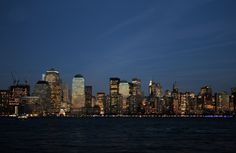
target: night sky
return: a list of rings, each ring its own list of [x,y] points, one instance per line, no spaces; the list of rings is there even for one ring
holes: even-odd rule
[[[41,78],[41,74],[52,67],[57,69],[60,73],[62,80],[71,86],[72,79],[75,74],[81,74],[85,77],[87,85],[93,85],[94,89],[94,94],[98,91],[104,91],[108,93],[108,83],[110,77],[119,77],[123,80],[131,81],[133,77],[141,78],[143,90],[147,93],[147,86],[150,79],[157,82],[160,82],[164,89],[171,89],[174,81],[176,81],[181,91],[188,90],[198,92],[203,85],[210,85],[214,91],[230,91],[230,88],[236,86],[236,0],[82,0],[71,0],[67,1],[55,0],[39,0],[35,1],[27,0],[0,0],[0,89],[6,89],[12,84],[11,71],[20,81],[28,80],[32,86]]]

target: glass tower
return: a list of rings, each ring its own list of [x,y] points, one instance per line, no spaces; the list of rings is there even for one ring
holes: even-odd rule
[[[82,111],[85,106],[85,80],[83,76],[79,74],[78,74],[76,75],[75,75],[72,81],[72,111]]]
[[[53,69],[48,70],[45,75],[45,81],[47,81],[51,89],[51,100],[53,104],[53,109],[51,113],[58,113],[60,110],[62,99],[62,95],[61,82],[60,78],[59,73],[58,71],[52,68]]]
[[[119,87],[120,79],[118,78],[110,78],[110,84],[109,82],[110,86],[110,113],[114,115],[115,115],[119,114],[120,110],[119,107],[120,109],[119,96]]]

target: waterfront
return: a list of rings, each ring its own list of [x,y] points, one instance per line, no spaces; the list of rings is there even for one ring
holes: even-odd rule
[[[24,120],[20,120],[11,118],[0,119],[0,136],[1,152],[6,153],[10,152],[14,153],[43,152],[65,152],[69,153],[98,152],[147,152],[215,152],[234,152],[236,148],[235,138],[236,134],[236,125],[235,118],[45,118],[43,119],[39,118]]]

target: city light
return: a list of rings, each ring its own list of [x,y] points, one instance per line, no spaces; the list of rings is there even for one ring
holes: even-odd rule
[[[150,80],[148,88],[148,95],[144,95],[141,79],[133,78],[131,82],[125,81],[120,81],[120,78],[114,77],[110,78],[109,87],[109,94],[106,95],[104,92],[99,92],[93,96],[92,86],[86,86],[86,79],[80,74],[75,75],[72,81],[72,93],[69,93],[68,85],[65,85],[61,79],[59,71],[54,69],[50,69],[43,75],[42,80],[40,80],[32,87],[26,83],[21,85],[17,82],[10,86],[8,90],[0,90],[0,114],[3,116],[24,118],[24,116],[31,117],[64,116],[62,117],[92,117],[96,116],[103,117],[115,117],[128,116],[133,117],[137,116],[146,117],[226,117],[235,116],[236,92],[234,87],[230,95],[225,92],[213,93],[211,86],[203,86],[198,94],[190,91],[181,92],[175,81],[173,85],[173,89],[163,91],[163,88],[160,83],[156,83],[152,80]],[[33,92],[29,92],[31,88]]]

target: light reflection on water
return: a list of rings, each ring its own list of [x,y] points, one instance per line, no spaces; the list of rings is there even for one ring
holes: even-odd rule
[[[92,152],[96,153],[103,152],[138,152],[183,152],[231,152],[235,152],[236,146],[235,140],[236,138],[236,121],[234,118],[228,119],[218,118],[220,119],[204,118],[186,118],[182,119],[176,118],[83,118],[79,119],[73,118],[70,119],[58,118],[52,119],[34,119],[26,120],[0,119],[0,145],[3,152],[25,153],[30,152],[58,152],[75,153]]]

